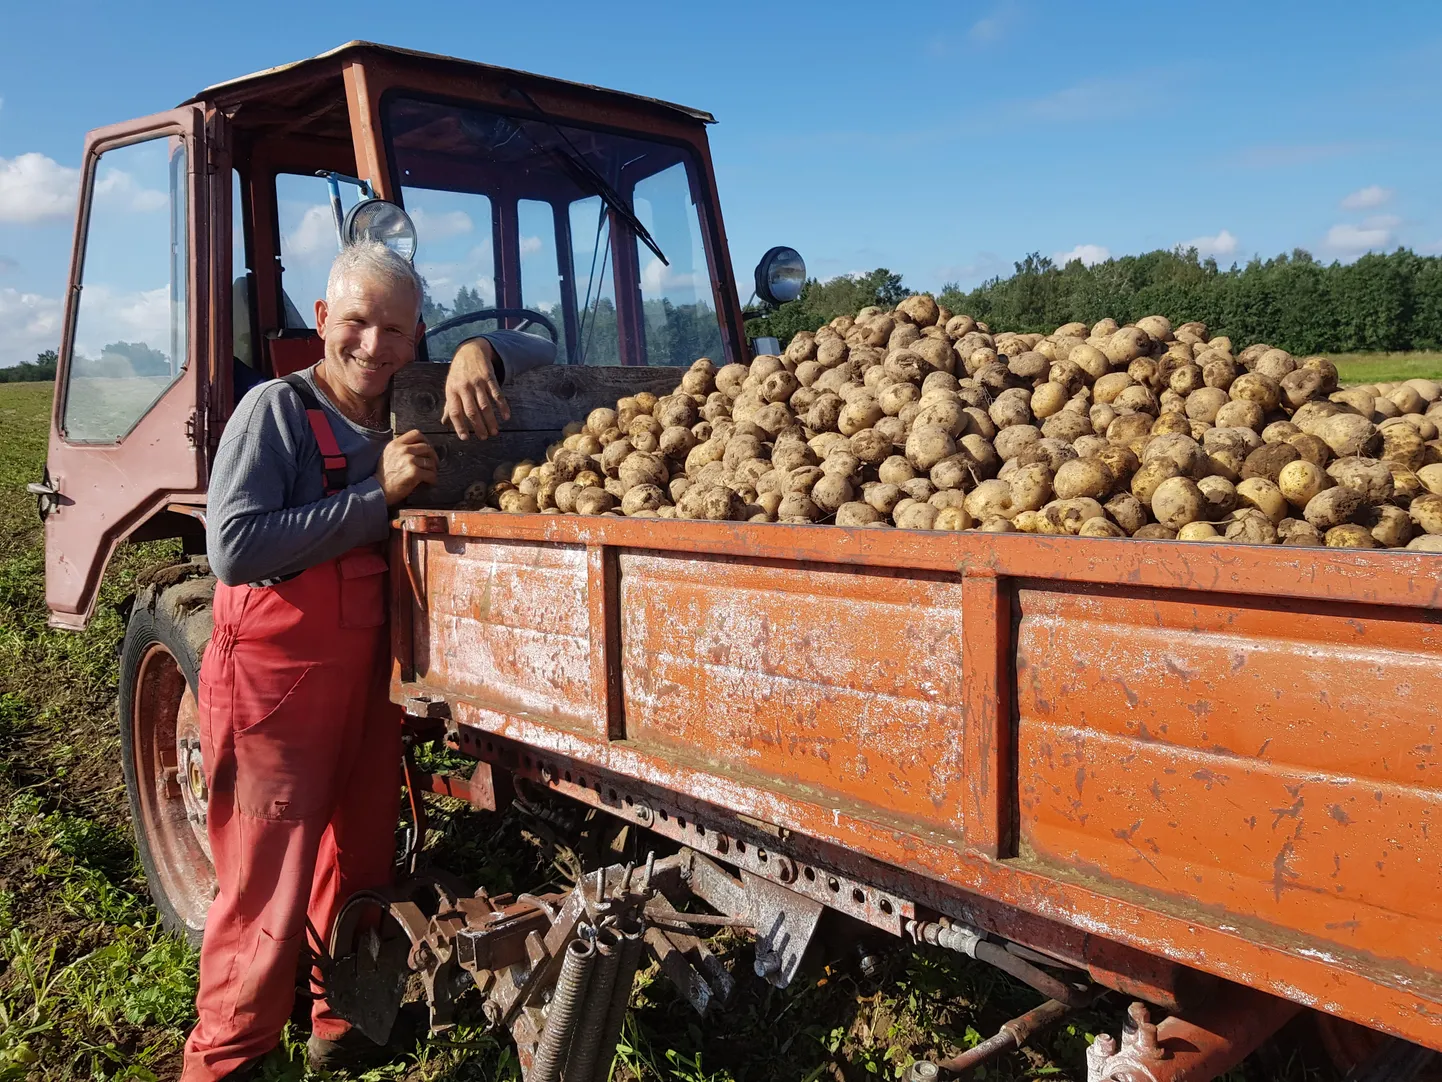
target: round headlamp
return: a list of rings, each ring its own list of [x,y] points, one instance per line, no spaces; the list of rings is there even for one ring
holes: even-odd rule
[[[796,300],[800,295],[806,279],[805,263],[800,254],[793,248],[778,245],[765,253],[755,270],[755,290],[758,297],[772,305],[778,305]]]
[[[413,221],[401,206],[379,198],[358,202],[346,214],[342,228],[342,235],[347,245],[363,240],[378,241],[412,262],[417,248],[417,235]]]

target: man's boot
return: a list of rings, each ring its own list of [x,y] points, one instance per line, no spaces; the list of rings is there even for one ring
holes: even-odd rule
[[[385,1064],[391,1057],[388,1048],[372,1041],[358,1030],[353,1028],[333,1040],[327,1040],[311,1034],[307,1042],[307,1057],[312,1070],[362,1069]]]

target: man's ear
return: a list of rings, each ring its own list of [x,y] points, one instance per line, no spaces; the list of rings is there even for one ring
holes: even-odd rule
[[[315,302],[315,319],[317,335],[323,338],[325,333],[325,327],[328,314],[328,308],[327,303],[324,299],[320,299]]]

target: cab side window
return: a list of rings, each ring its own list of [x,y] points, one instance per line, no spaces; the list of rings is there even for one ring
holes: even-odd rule
[[[339,249],[334,213],[331,205],[327,181],[322,176],[282,173],[275,176],[281,262],[281,309],[284,329],[301,330],[315,327],[315,302],[324,297],[330,267]],[[342,210],[347,212],[359,198],[359,191],[349,183],[341,186]]]
[[[164,136],[111,149],[100,156],[90,191],[89,217],[82,258],[73,342],[68,362],[61,429],[69,442],[106,444],[120,441],[179,378],[190,360],[187,336],[188,228],[187,153],[179,138]]]

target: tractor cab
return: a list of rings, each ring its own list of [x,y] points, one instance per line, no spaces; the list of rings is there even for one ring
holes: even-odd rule
[[[91,132],[86,147],[46,475],[36,486],[47,535],[47,599],[53,624],[80,629],[89,619],[109,554],[125,538],[182,537],[189,551],[203,551],[203,508],[211,458],[236,399],[255,383],[300,369],[323,355],[312,313],[341,236],[360,228],[410,253],[424,280],[425,360],[446,361],[464,338],[500,326],[547,336],[563,365],[677,365],[708,355],[719,363],[745,359],[747,348],[706,135],[710,114],[671,103],[440,56],[356,42],[318,57],[210,87],[172,111]],[[800,263],[772,255],[757,277],[763,299],[786,299],[800,289]]]

